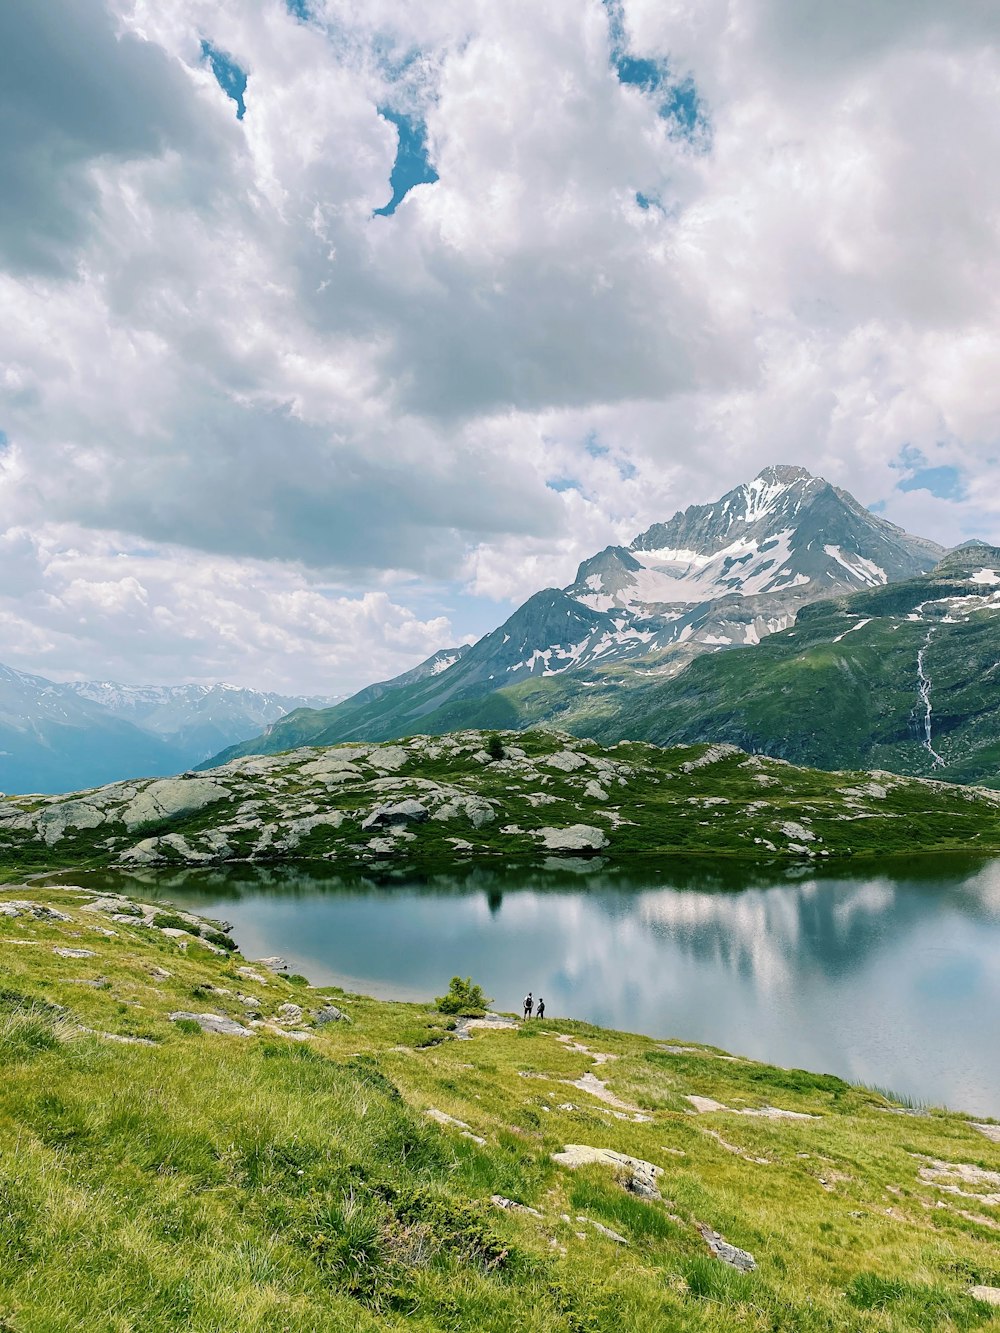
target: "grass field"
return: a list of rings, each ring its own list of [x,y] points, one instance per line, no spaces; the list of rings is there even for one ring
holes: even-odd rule
[[[391,1003],[319,988],[244,960],[220,934],[160,903],[154,912],[75,889],[7,885],[0,897],[0,1327],[12,1333],[158,1333],[162,1330],[291,1333],[385,1329],[514,1330],[932,1330],[997,1328],[999,1311],[972,1292],[1000,1285],[1000,1144],[956,1112],[906,1113],[891,1097],[826,1075],[768,1067],[714,1050],[552,1020],[472,1031],[466,1040],[431,1006]],[[552,1159],[569,1145],[612,1150],[639,1160],[640,1166],[566,1165]],[[712,1256],[697,1222],[754,1257],[754,1271],[741,1271]],[[249,1035],[212,1035],[181,1013],[229,1019]],[[656,1197],[642,1197],[643,1162],[656,1166]],[[315,1015],[332,1003],[348,1017],[318,1024]],[[770,1107],[799,1115],[748,1114]]]

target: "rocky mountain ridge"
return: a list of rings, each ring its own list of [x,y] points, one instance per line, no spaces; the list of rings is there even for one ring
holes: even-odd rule
[[[944,554],[943,547],[909,534],[865,509],[846,492],[798,467],[771,467],[710,505],[693,506],[636,537],[629,547],[611,547],[583,562],[572,585],[536,592],[499,627],[479,640],[447,669],[431,677],[384,683],[377,698],[364,691],[339,705],[275,725],[267,734],[217,755],[213,763],[248,753],[270,753],[304,743],[329,744],[347,740],[378,740],[488,722],[468,713],[474,702],[531,679],[620,671],[627,679],[636,672],[677,673],[696,655],[756,643],[793,623],[801,605],[928,572]]]

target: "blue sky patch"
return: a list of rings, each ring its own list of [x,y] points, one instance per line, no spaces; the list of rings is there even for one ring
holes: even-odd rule
[[[671,122],[676,132],[686,138],[705,142],[709,133],[708,120],[692,78],[673,80],[669,60],[638,55],[630,51],[621,0],[604,0],[608,20],[612,64],[619,80],[623,85],[635,87],[657,101],[659,117]]]
[[[916,490],[926,490],[937,498],[948,500],[960,500],[965,498],[966,491],[963,477],[959,468],[951,464],[932,465],[921,450],[906,444],[900,451],[897,460],[890,465],[896,470],[907,473],[896,485],[897,490],[904,493]]]
[[[409,191],[417,185],[436,182],[440,177],[428,159],[426,141],[426,126],[423,121],[384,107],[378,107],[379,114],[396,126],[398,135],[397,153],[390,177],[392,196],[388,204],[374,210],[375,216],[392,216]]]
[[[285,0],[287,10],[293,16],[302,21],[308,21],[310,17],[309,7],[306,0]]]
[[[559,493],[571,490],[575,490],[582,493],[583,488],[581,482],[575,478],[563,477],[558,477],[546,480],[546,485],[549,489]]]
[[[237,109],[237,119],[242,121],[246,112],[244,97],[247,85],[247,74],[227,55],[213,46],[208,41],[202,40],[202,58],[207,60],[220,87],[235,104]]]

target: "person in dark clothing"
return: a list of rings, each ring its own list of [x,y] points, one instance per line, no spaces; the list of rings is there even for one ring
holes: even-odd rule
[[[536,1008],[536,1015],[538,1019],[544,1018],[545,1004],[543,997],[539,997]]]
[[[532,993],[529,991],[524,1000],[523,1004],[524,1012],[523,1016],[525,1020],[530,1019],[533,1007],[533,1002]]]

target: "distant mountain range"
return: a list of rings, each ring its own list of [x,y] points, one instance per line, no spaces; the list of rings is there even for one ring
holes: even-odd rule
[[[771,467],[710,505],[694,506],[638,536],[628,547],[611,547],[582,563],[572,585],[537,592],[497,629],[466,650],[450,650],[404,676],[368,689],[334,707],[281,718],[264,734],[223,751],[212,764],[242,755],[356,740],[382,740],[467,727],[519,728],[549,723],[605,741],[625,738],[675,742],[722,739],[820,766],[881,761],[918,773],[942,767],[919,740],[918,657],[932,663],[960,622],[965,634],[981,633],[985,653],[998,628],[986,573],[965,569],[963,554],[943,560],[945,548],[909,534],[865,509],[848,493],[798,467]],[[877,649],[867,675],[842,666],[836,707],[849,715],[841,726],[814,667],[801,666],[794,691],[784,679],[766,678],[766,665],[825,645],[838,662],[866,641],[859,621],[877,621],[898,595],[909,609],[896,617],[896,654]],[[894,677],[897,741],[879,739],[871,693],[881,691],[886,672]],[[948,773],[959,780],[981,780],[999,767],[984,743],[963,767],[955,754]],[[928,609],[942,587],[965,609],[961,620]],[[760,679],[757,714],[742,694]],[[983,737],[1000,727],[1000,717],[982,722]],[[977,548],[984,565],[989,567],[991,548]],[[853,636],[841,651],[841,632]],[[931,628],[931,646],[920,646]]]
[[[333,701],[322,697],[291,697],[223,684],[135,687],[106,682],[76,682],[61,684],[0,665],[0,790],[7,792],[36,791],[50,793],[97,785],[123,778],[167,775],[192,767],[220,748],[251,736],[293,709],[327,705]]]

